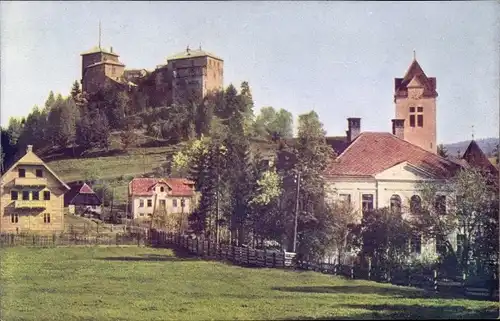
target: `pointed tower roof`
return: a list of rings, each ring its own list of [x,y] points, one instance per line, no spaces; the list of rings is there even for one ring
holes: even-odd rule
[[[418,62],[415,58],[414,58],[403,78],[395,78],[395,96],[402,97],[406,97],[408,87],[417,83],[424,87],[424,97],[437,97],[438,95],[436,91],[436,78],[427,76]]]
[[[476,142],[473,139],[462,157],[469,165],[485,170],[495,175],[498,175],[498,169],[492,164]]]

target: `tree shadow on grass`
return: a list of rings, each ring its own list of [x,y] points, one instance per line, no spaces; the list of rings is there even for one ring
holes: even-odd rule
[[[306,316],[281,319],[284,320],[349,320],[372,319],[400,319],[405,320],[428,319],[495,319],[499,316],[498,308],[488,308],[468,309],[462,306],[454,305],[445,306],[413,305],[404,305],[400,304],[390,305],[373,305],[352,304],[339,306],[340,308],[355,309],[359,309],[358,314],[354,309],[354,313],[349,315],[333,315],[313,318],[315,317]],[[369,312],[365,310],[370,310]]]
[[[169,255],[147,254],[136,256],[127,256],[107,257],[99,258],[100,260],[113,261],[139,261],[152,262],[165,261],[176,262],[193,261],[197,258],[187,257],[180,257],[176,255],[174,256]]]
[[[449,294],[436,294],[433,292],[423,289],[407,287],[389,287],[361,285],[354,285],[350,286],[306,286],[284,287],[273,287],[272,290],[291,292],[316,293],[343,294],[364,294],[388,296],[398,298],[457,298],[457,295]]]

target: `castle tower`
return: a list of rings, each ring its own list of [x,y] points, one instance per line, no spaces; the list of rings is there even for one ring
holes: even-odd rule
[[[436,99],[438,95],[436,91],[436,78],[431,77],[427,77],[415,57],[414,58],[408,70],[403,78],[395,78],[395,92],[394,96],[395,108],[395,119],[405,119],[404,124],[403,137],[407,141],[433,153],[437,153],[436,122]]]
[[[182,102],[187,96],[189,92],[196,95],[201,98],[205,97],[209,92],[223,89],[223,60],[216,56],[201,49],[192,50],[188,46],[185,51],[167,58],[168,72],[172,81],[172,102]]]
[[[113,82],[121,82],[124,71],[125,65],[119,61],[119,55],[113,52],[113,48],[111,46],[109,51],[101,47],[101,38],[100,23],[99,25],[99,45],[81,54],[82,58],[82,91],[90,93],[96,91],[100,88],[104,87],[105,84],[111,80]]]

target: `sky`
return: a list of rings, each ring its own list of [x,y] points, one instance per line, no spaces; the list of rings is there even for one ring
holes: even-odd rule
[[[329,135],[344,135],[348,117],[361,117],[362,131],[390,131],[395,112],[394,95],[394,78],[403,77],[413,58],[413,52],[428,77],[437,77],[437,143],[450,143],[470,139],[473,132],[476,138],[499,137],[500,3],[495,1],[459,2],[274,2],[255,1],[235,2],[15,2],[0,1],[1,125],[6,126],[11,116],[27,116],[34,105],[43,106],[50,90],[68,95],[73,82],[81,77],[81,53],[98,44],[99,19],[102,21],[102,46],[113,48],[127,68],[152,68],[166,62],[166,57],[185,50],[188,45],[192,48],[201,48],[224,58],[224,85],[234,84],[238,88],[242,81],[248,81],[251,87],[257,114],[260,107],[270,106],[289,110],[295,116],[315,110]]]

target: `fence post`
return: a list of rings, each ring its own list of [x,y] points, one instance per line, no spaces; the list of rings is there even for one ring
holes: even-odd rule
[[[52,242],[55,247],[56,244],[56,235],[57,234],[53,233],[52,238]]]
[[[354,262],[351,266],[351,279],[354,279]]]
[[[438,290],[438,272],[436,268],[434,270],[434,278],[433,276],[434,282],[434,290],[437,294]]]
[[[140,241],[141,233],[138,233],[137,236],[137,246],[140,246]]]
[[[199,255],[199,239],[197,235],[196,238],[196,254]]]
[[[368,280],[371,280],[371,274],[372,264],[371,257],[369,257],[368,260]]]
[[[272,255],[273,259],[273,262],[272,267],[275,268],[276,268],[276,252],[273,251]]]
[[[119,244],[118,237],[119,239],[119,235],[117,232],[115,238],[117,247]]]

